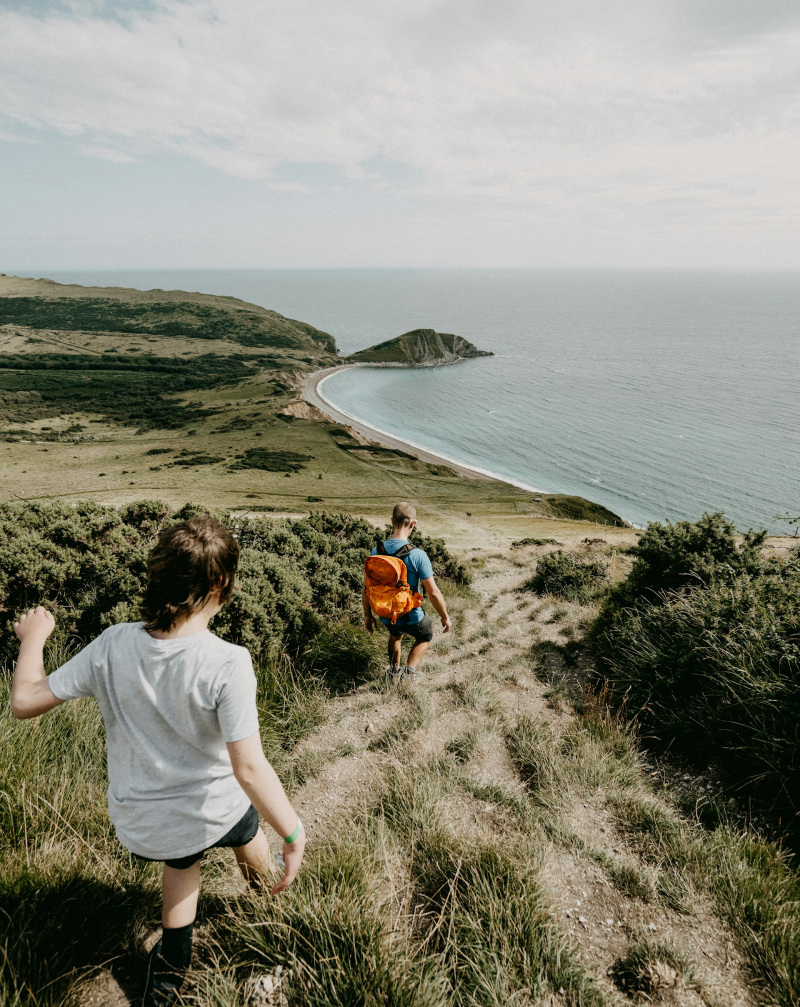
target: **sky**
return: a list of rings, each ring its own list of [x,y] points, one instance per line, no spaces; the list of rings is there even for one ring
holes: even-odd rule
[[[0,272],[35,275],[60,269],[343,267],[619,267],[800,268],[800,4],[780,0],[336,0],[0,0]]]

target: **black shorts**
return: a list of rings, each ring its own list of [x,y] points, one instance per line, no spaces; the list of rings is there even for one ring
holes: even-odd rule
[[[412,637],[416,643],[425,642],[430,642],[433,638],[433,624],[431,619],[426,613],[421,620],[413,624],[401,626],[395,625],[386,626],[390,634],[395,639],[400,638],[404,635],[408,635]]]
[[[196,853],[183,857],[163,861],[167,866],[177,869],[189,869],[202,858],[207,849],[222,847],[240,847],[249,843],[255,836],[259,828],[259,814],[251,803],[249,808],[238,822],[219,840],[210,846]],[[155,862],[154,858],[133,854],[139,860]]]

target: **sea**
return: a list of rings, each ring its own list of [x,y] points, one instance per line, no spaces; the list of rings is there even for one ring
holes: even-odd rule
[[[257,269],[228,271],[89,271],[48,273],[57,282],[185,290],[232,295],[311,324],[334,335],[343,355],[419,327],[459,334],[495,356],[418,370],[362,368],[340,372],[324,382],[323,395],[345,413],[433,452],[537,491],[580,495],[602,504],[632,523],[699,518],[705,511],[721,511],[740,529],[789,530],[779,517],[800,515],[800,273],[792,271],[561,269]]]

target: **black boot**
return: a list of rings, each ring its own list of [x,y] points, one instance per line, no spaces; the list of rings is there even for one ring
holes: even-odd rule
[[[185,977],[186,968],[175,968],[162,957],[162,949],[163,941],[159,940],[152,950],[149,957],[148,962],[146,986],[143,1001],[143,1007],[172,1007],[180,1002],[180,990],[183,984]]]

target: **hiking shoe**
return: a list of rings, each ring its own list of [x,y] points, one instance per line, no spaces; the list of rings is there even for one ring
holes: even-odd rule
[[[395,681],[400,680],[403,667],[398,665],[391,665],[386,668],[384,673],[387,680]]]
[[[405,682],[415,682],[419,681],[421,677],[421,673],[414,667],[405,666],[398,670],[398,680]]]
[[[159,940],[150,953],[148,960],[146,987],[142,1003],[144,1007],[173,1007],[181,1002],[180,997],[180,989],[183,983],[184,975],[170,968],[160,955],[163,941]]]

